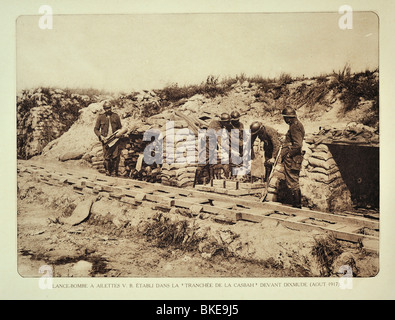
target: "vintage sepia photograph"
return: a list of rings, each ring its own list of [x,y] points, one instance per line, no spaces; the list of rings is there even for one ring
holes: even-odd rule
[[[379,17],[374,11],[355,11],[347,5],[340,12],[246,13],[103,14],[57,15],[50,6],[42,6],[40,14],[19,16],[16,23],[17,271],[22,278],[40,278],[44,273],[54,278],[231,278],[327,278],[336,281],[341,278],[374,278],[380,272],[380,122]]]

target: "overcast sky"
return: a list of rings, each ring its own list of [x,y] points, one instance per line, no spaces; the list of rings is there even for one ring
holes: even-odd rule
[[[171,83],[186,84],[197,84],[203,81],[210,75],[225,77],[243,73],[249,76],[275,77],[284,72],[296,76],[313,76],[341,69],[348,62],[354,71],[378,68],[378,18],[374,13],[353,13],[353,30],[341,30],[338,25],[340,13],[331,13],[239,14],[173,14],[151,15],[71,15],[53,16],[53,30],[41,30],[38,24],[40,16],[21,16],[17,21],[17,90],[40,86],[79,88],[92,88],[127,92],[143,89],[159,89]]]

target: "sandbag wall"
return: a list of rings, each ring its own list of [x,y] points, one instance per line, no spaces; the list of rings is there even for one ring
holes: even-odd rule
[[[101,173],[105,173],[105,171],[103,159],[103,148],[100,142],[97,142],[93,147],[91,153],[92,153],[91,164],[93,168],[97,170]]]
[[[351,210],[353,206],[351,194],[341,175],[339,168],[330,151],[327,145],[323,144],[317,144],[309,143],[305,141],[304,146],[305,155],[300,174],[300,186],[302,194],[302,201],[303,205],[312,209],[330,212],[338,212],[344,210]],[[284,168],[282,164],[277,166],[276,170],[269,186],[267,200],[272,201],[284,201],[284,195],[287,194],[285,182]]]
[[[146,147],[151,142],[147,141],[143,141],[143,133],[135,133],[129,135],[129,139],[124,143],[124,148],[122,152],[120,162],[119,169],[119,173],[123,176],[142,181],[153,182],[151,183],[161,182],[161,169],[160,165],[156,164],[149,165],[143,161],[144,151]]]
[[[119,143],[122,149],[119,166],[118,176],[130,178],[142,181],[153,182],[161,182],[161,168],[157,164],[147,165],[142,159],[145,147],[151,142],[143,141],[143,133],[131,133],[128,137],[122,138]],[[101,173],[105,173],[105,170],[103,160],[103,149],[101,144],[97,144],[92,150],[93,155],[92,160],[92,167]]]
[[[196,135],[188,128],[188,124],[183,120],[175,118],[172,122],[174,125],[172,126],[168,124],[164,131],[163,166],[162,164],[161,180],[162,184],[170,186],[183,187],[193,186],[194,179],[198,160],[198,140]]]

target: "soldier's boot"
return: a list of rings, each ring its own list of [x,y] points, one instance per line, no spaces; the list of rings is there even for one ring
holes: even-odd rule
[[[104,163],[105,170],[105,174],[108,176],[110,176],[111,172],[110,171],[110,161],[108,160],[104,160],[103,164]]]
[[[210,185],[214,179],[214,175],[215,171],[213,165],[210,165],[209,168],[209,180],[208,178]]]
[[[118,170],[119,172],[119,166],[120,158],[118,157],[119,158],[112,159],[113,165],[113,172],[114,170],[113,176],[119,177],[117,176],[119,176]]]
[[[114,166],[113,161],[111,159],[108,161],[108,165],[109,171],[108,169],[109,173],[109,177],[110,176],[113,174]]]
[[[301,209],[302,208],[301,201],[301,193],[300,189],[296,189],[298,190],[292,190],[292,195],[293,207]]]

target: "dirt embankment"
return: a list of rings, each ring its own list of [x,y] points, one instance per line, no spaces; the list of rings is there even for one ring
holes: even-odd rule
[[[41,265],[46,264],[53,266],[55,276],[60,277],[93,276],[100,277],[272,277],[337,276],[340,266],[347,264],[353,267],[354,275],[362,277],[374,276],[378,271],[378,255],[367,254],[354,245],[337,241],[323,234],[312,232],[294,231],[276,223],[258,223],[242,222],[232,225],[215,222],[210,215],[195,217],[187,210],[175,210],[169,213],[160,212],[149,206],[134,207],[108,198],[95,199],[87,219],[74,226],[67,224],[65,219],[73,216],[78,205],[87,199],[68,187],[57,187],[37,182],[30,178],[18,180],[18,272],[25,277],[39,276],[38,271]]]
[[[170,120],[170,116],[176,111],[205,123],[217,118],[223,112],[239,111],[242,115],[241,120],[246,128],[253,122],[258,120],[278,130],[281,134],[285,134],[288,128],[282,119],[281,112],[283,107],[290,105],[296,109],[308,135],[319,132],[322,128],[331,127],[336,130],[344,130],[351,122],[368,126],[378,134],[379,121],[378,112],[378,94],[379,72],[368,72],[358,74],[337,74],[310,79],[294,79],[285,77],[271,80],[261,78],[215,83],[209,86],[181,88],[172,86],[159,90],[137,92],[126,95],[100,96],[91,97],[55,89],[39,89],[23,92],[18,98],[18,156],[25,158],[41,154],[46,158],[58,159],[73,151],[68,156],[72,159],[81,158],[90,159],[89,155],[97,140],[93,132],[94,123],[98,113],[102,112],[100,101],[111,99],[113,103],[113,111],[120,114],[123,126],[131,129],[145,126],[156,128],[163,127],[165,122]]]

